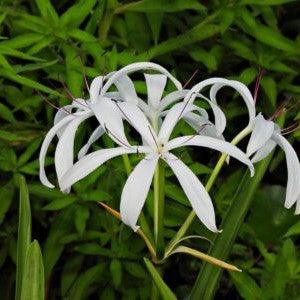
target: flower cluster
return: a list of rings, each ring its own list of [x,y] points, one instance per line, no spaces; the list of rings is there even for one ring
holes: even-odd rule
[[[219,78],[213,78],[200,82],[190,89],[184,89],[179,81],[161,66],[150,62],[131,64],[116,72],[97,77],[93,80],[89,89],[89,99],[74,99],[73,103],[62,108],[56,113],[54,124],[46,136],[41,148],[40,157],[40,179],[42,183],[50,188],[54,187],[47,178],[44,167],[44,163],[47,150],[54,137],[59,137],[55,153],[55,167],[60,189],[65,192],[69,192],[72,185],[89,174],[107,161],[120,155],[137,153],[144,154],[144,158],[140,161],[128,177],[122,192],[120,204],[120,212],[122,221],[136,231],[138,229],[137,222],[147,196],[159,160],[164,160],[176,176],[192,207],[198,217],[207,228],[214,232],[218,231],[216,224],[214,208],[210,196],[197,177],[172,151],[180,147],[193,146],[211,148],[238,160],[248,166],[253,176],[254,170],[253,163],[265,158],[278,144],[285,152],[288,170],[288,180],[285,207],[289,208],[297,202],[296,213],[300,213],[300,167],[299,160],[293,148],[281,134],[279,127],[271,121],[265,120],[261,114],[256,115],[255,102],[247,87],[238,81]],[[249,115],[249,123],[243,131],[245,136],[252,132],[246,153],[234,145],[226,141],[223,136],[226,125],[226,117],[217,102],[216,97],[219,90],[224,86],[228,86],[236,90],[243,99],[247,107]],[[95,117],[99,123],[84,146],[79,150],[78,159],[74,164],[74,142],[76,131],[80,124],[91,117]],[[129,74],[143,70],[147,89],[147,99],[141,99],[135,89],[134,82],[130,79]],[[105,134],[109,136],[117,146],[88,153],[92,144]],[[176,125],[180,120],[184,120],[195,130],[195,134],[186,136],[173,137],[172,134]],[[130,143],[124,129],[124,121],[128,122],[130,126],[136,130],[142,141],[140,145]],[[193,103],[197,98],[207,102],[213,113],[214,121],[210,120],[207,111]],[[166,94],[165,89],[168,80],[173,86],[174,92]],[[205,97],[201,92],[209,88],[209,97]]]

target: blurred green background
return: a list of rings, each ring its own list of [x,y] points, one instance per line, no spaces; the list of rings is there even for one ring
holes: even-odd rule
[[[142,241],[127,228],[102,210],[96,201],[104,201],[117,208],[122,187],[127,176],[121,159],[114,159],[77,184],[70,195],[61,194],[58,189],[51,190],[40,185],[38,174],[38,153],[43,138],[52,125],[55,109],[46,103],[40,93],[58,107],[70,103],[65,86],[77,97],[87,97],[83,73],[91,83],[92,78],[136,61],[154,61],[164,66],[185,84],[197,70],[188,87],[208,77],[217,76],[241,80],[253,93],[257,76],[262,75],[256,108],[268,117],[280,106],[285,108],[278,120],[286,127],[300,119],[299,107],[300,89],[300,2],[289,0],[217,0],[207,1],[185,0],[144,0],[135,2],[108,0],[51,1],[47,0],[0,0],[0,183],[0,299],[13,299],[15,291],[16,263],[21,258],[17,251],[18,222],[22,225],[19,230],[28,241],[19,242],[18,248],[36,238],[41,248],[44,264],[47,299],[149,299],[151,285],[150,276],[144,266],[142,258],[147,252]],[[283,209],[286,180],[285,158],[282,152],[277,150],[270,163],[262,183],[254,196],[249,210],[228,259],[243,269],[243,274],[223,273],[215,295],[221,299],[300,299],[300,258],[299,249],[300,219],[293,215],[293,210]],[[181,300],[188,295],[195,281],[202,261],[182,256],[174,256],[163,266],[166,282]],[[165,237],[170,238],[189,213],[190,207],[181,190],[167,172],[166,195]],[[220,220],[231,203],[243,172],[233,161],[221,174],[211,194]],[[227,139],[231,137],[248,123],[246,107],[232,91],[225,89],[219,96],[221,105],[228,117]],[[186,151],[181,153],[182,158],[203,181],[210,173],[217,159],[217,154],[204,151],[204,155]],[[213,237],[196,220],[188,233]],[[53,145],[46,161],[49,176],[54,182]],[[77,141],[79,145],[91,131],[90,125],[80,126]],[[192,240],[191,245],[206,252],[210,244],[206,240]],[[300,138],[299,129],[288,136],[295,149]],[[145,93],[145,83],[138,77],[136,87],[141,94]],[[19,191],[21,185],[21,207],[27,214],[19,216]],[[27,187],[29,192],[32,218],[28,215]],[[151,194],[145,211],[151,215]],[[105,138],[95,149],[112,142]],[[182,132],[189,130],[183,123],[177,129]],[[39,253],[36,244],[31,244],[33,253]],[[131,164],[137,163],[137,157],[131,157]],[[30,219],[32,223],[32,235],[30,235]]]

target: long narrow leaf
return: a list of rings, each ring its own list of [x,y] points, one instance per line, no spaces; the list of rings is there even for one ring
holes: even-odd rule
[[[168,300],[177,299],[175,295],[166,284],[163,280],[158,272],[153,265],[149,259],[145,258],[144,257],[144,261],[148,270],[152,277],[163,299]]]
[[[228,257],[237,235],[252,201],[254,193],[255,192],[265,173],[271,160],[272,155],[271,155],[257,165],[256,172],[252,179],[247,171],[246,172],[240,184],[238,189],[221,225],[222,233],[217,235],[210,249],[208,254],[219,259],[226,260]],[[219,280],[222,270],[207,263],[204,263],[200,271],[192,291],[191,299],[213,299]]]
[[[43,261],[41,251],[38,243],[35,239],[30,245],[27,251],[26,259],[24,269],[22,281],[21,295],[20,300],[43,300],[45,295],[44,280],[44,272]]]
[[[16,284],[16,299],[18,300],[20,299],[22,283],[23,274],[25,265],[26,255],[31,239],[31,214],[29,198],[28,190],[25,179],[24,177],[20,177],[20,189],[19,212],[18,234],[17,247],[17,261]]]

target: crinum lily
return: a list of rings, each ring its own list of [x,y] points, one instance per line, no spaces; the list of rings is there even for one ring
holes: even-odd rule
[[[300,165],[299,160],[295,151],[288,141],[284,137],[281,133],[280,127],[271,120],[267,120],[260,114],[258,114],[255,119],[251,136],[248,144],[247,151],[248,156],[254,155],[251,160],[254,163],[260,161],[269,155],[274,149],[276,145],[280,146],[285,153],[287,166],[288,176],[286,193],[285,204],[284,204],[286,208],[291,208],[296,202],[296,209],[295,213],[300,215]]]
[[[52,189],[54,186],[48,179],[45,172],[44,164],[47,151],[51,142],[56,135],[59,140],[55,152],[55,168],[59,184],[64,173],[73,165],[74,157],[74,141],[76,132],[78,128],[83,122],[96,114],[96,118],[100,115],[100,124],[93,132],[87,142],[81,149],[78,154],[78,158],[83,157],[88,151],[93,142],[100,138],[106,132],[117,143],[129,144],[124,134],[124,129],[122,123],[122,118],[117,108],[110,106],[105,99],[114,99],[118,101],[126,101],[130,103],[136,103],[138,98],[135,92],[133,84],[126,74],[127,71],[133,71],[141,69],[147,69],[162,72],[172,80],[177,88],[181,88],[181,84],[166,70],[162,67],[153,63],[137,63],[128,66],[117,72],[112,72],[105,76],[98,76],[92,82],[89,89],[90,99],[85,100],[80,98],[74,98],[72,104],[62,107],[56,114],[54,120],[54,126],[50,129],[45,138],[42,145],[39,158],[40,168],[40,179],[43,184]],[[117,87],[117,91],[113,92],[108,92],[108,90],[113,83]],[[106,128],[102,128],[105,122]],[[101,98],[99,94],[101,90]]]
[[[157,133],[141,110],[135,104],[124,102],[118,103],[111,100],[106,100],[110,106],[120,111],[125,119],[138,131],[145,143],[140,146],[133,146],[126,144],[118,137],[116,140],[120,147],[99,150],[85,156],[73,165],[62,177],[60,186],[62,190],[68,190],[72,185],[89,174],[108,160],[123,154],[144,153],[146,157],[140,161],[129,176],[122,191],[120,207],[121,218],[124,223],[128,225],[134,230],[138,230],[137,221],[149,191],[154,173],[159,159],[163,159],[172,170],[177,178],[198,217],[207,228],[214,232],[218,231],[216,226],[215,215],[213,205],[209,195],[202,184],[193,172],[180,159],[170,152],[171,150],[186,146],[199,146],[214,149],[226,153],[244,163],[250,168],[252,175],[254,171],[253,165],[243,152],[236,147],[227,142],[214,138],[198,134],[189,136],[183,136],[171,139],[171,134],[175,126],[182,117],[189,111],[193,110],[193,105],[188,103],[179,103],[173,106],[167,114],[161,125],[159,132]],[[123,129],[122,128],[116,129],[115,134]]]

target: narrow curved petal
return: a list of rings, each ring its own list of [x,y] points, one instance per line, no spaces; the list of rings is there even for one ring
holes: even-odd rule
[[[192,136],[186,136],[175,138],[168,142],[165,148],[167,152],[173,149],[185,146],[198,146],[213,149],[225,153],[234,158],[235,158],[248,166],[253,177],[254,173],[254,166],[243,151],[242,151],[237,147],[225,141],[218,139],[205,136],[196,135]]]
[[[251,159],[252,163],[255,163],[260,161],[267,157],[274,149],[275,148],[277,144],[271,139],[267,141],[264,146],[263,146],[259,149],[257,151]]]
[[[161,100],[159,109],[161,112],[165,110],[167,107],[176,102],[184,98],[186,94],[187,94],[189,90],[179,90],[172,92],[168,94],[162,99]]]
[[[260,114],[259,113],[255,119],[254,126],[247,148],[247,156],[250,156],[255,152],[266,144],[266,143],[271,137],[274,131],[274,124],[272,121],[268,121]]]
[[[68,123],[58,142],[55,153],[55,166],[58,182],[60,182],[60,180],[67,170],[72,167],[73,163],[74,151],[74,141],[76,132],[80,124],[85,120],[91,116],[91,113],[83,116],[77,117]]]
[[[249,124],[252,124],[254,121],[256,113],[255,106],[255,102],[249,90],[245,85],[240,82],[233,80],[227,80],[227,82],[221,83],[223,82],[219,82],[215,84],[211,87],[210,94],[210,98],[213,102],[217,103],[216,99],[216,95],[219,90],[223,87],[225,86],[229,86],[235,89],[242,97],[248,109],[249,119]]]
[[[176,176],[178,180],[189,200],[191,204],[193,209],[200,220],[208,229],[214,232],[218,232],[216,224],[214,208],[210,197],[205,188],[193,172],[180,160],[174,155],[170,153],[166,153],[163,158],[170,167]]]
[[[149,154],[136,166],[128,178],[122,192],[121,198],[120,209],[121,218],[124,223],[129,226],[135,231],[139,228],[136,224],[139,216],[143,207],[151,185],[152,180],[159,157],[159,155]]]
[[[206,118],[197,114],[190,112],[184,116],[184,120],[200,135],[208,136],[219,139],[224,140],[224,136],[223,135],[219,135],[219,133],[217,130],[215,125]]]
[[[46,186],[50,188],[54,188],[54,185],[50,183],[48,179],[47,178],[44,167],[45,158],[46,156],[47,150],[52,140],[60,129],[64,127],[64,126],[75,118],[75,116],[71,115],[64,117],[60,122],[59,122],[52,127],[47,134],[42,144],[39,156],[39,164],[40,168],[39,169],[39,173],[40,181]]]
[[[167,76],[163,74],[144,74],[146,82],[147,87],[148,101],[148,105],[149,105],[156,110],[158,110],[160,103],[167,81]]]
[[[196,98],[198,93],[200,93],[202,89],[210,85],[213,85],[210,91],[210,97],[211,101],[216,102],[216,95],[219,89],[225,86],[230,86],[235,89],[240,93],[244,100],[248,109],[249,117],[249,125],[254,121],[256,113],[255,110],[255,103],[251,94],[248,88],[243,84],[237,81],[224,79],[225,78],[219,78],[211,78],[203,81],[195,85],[185,96],[184,101],[188,101],[191,103]]]
[[[117,81],[114,82],[120,94],[120,95],[124,102],[125,101],[136,104],[138,103],[138,97],[133,83],[131,79],[126,75],[125,75],[115,80]]]
[[[289,142],[281,135],[277,133],[274,133],[272,138],[283,150],[285,153],[287,166],[288,176],[286,196],[285,203],[285,208],[289,208],[296,202],[298,197],[300,193],[300,165],[299,160],[295,151]]]
[[[182,87],[181,83],[164,68],[157,64],[150,62],[141,62],[137,63],[134,63],[127,66],[126,66],[113,74],[108,80],[104,86],[101,92],[101,95],[105,95],[109,88],[113,85],[116,80],[124,75],[137,71],[142,70],[152,70],[157,71],[167,76],[174,84],[176,88],[181,90],[183,88]]]
[[[54,125],[55,125],[61,121],[64,118],[72,114],[73,105],[67,105],[57,110],[57,111],[54,117]],[[62,127],[61,129],[56,132],[57,136],[60,137],[65,128],[66,127]]]
[[[87,142],[80,150],[78,154],[78,159],[81,159],[89,150],[92,144],[102,136],[105,132],[105,131],[101,125],[99,125],[92,133]]]
[[[134,148],[129,149],[121,147],[116,148],[112,148],[99,150],[85,156],[77,162],[70,168],[68,170],[61,179],[60,186],[61,190],[67,190],[75,183],[88,175],[107,161],[113,158],[123,154],[135,153],[137,150]]]
[[[156,134],[145,115],[136,105],[130,103],[124,102],[120,103],[116,105],[119,107],[120,111],[127,120],[140,134],[143,139],[146,143],[147,144],[153,148],[156,148],[157,142],[157,138]]]
[[[129,143],[126,137],[121,113],[116,105],[117,104],[110,99],[105,97],[101,97],[97,102],[91,105],[91,109],[94,113],[96,117],[104,129],[107,130],[108,135],[120,146],[129,146]]]
[[[174,128],[176,125],[185,114],[195,109],[195,106],[192,105],[186,102],[182,102],[174,105],[168,112],[161,126],[159,133],[159,139],[163,141],[168,141]]]
[[[100,90],[102,89],[105,78],[105,76],[99,76],[95,78],[94,78],[90,86],[90,99],[92,103],[95,103],[98,99],[100,94]]]

